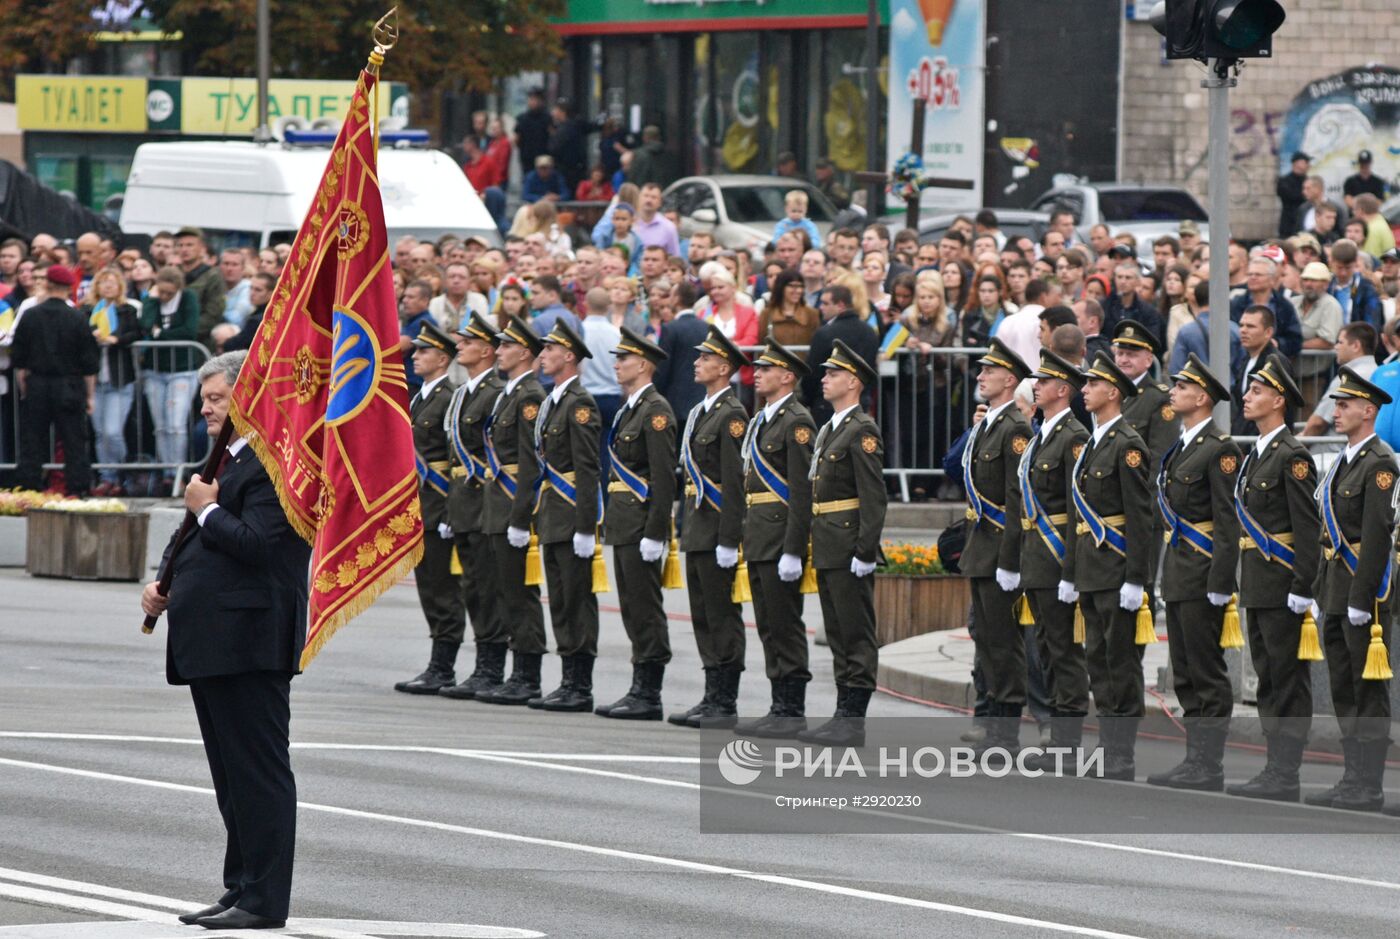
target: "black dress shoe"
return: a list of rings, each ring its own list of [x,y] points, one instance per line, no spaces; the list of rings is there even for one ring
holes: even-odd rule
[[[225,911],[227,908],[221,904],[215,903],[205,908],[195,912],[179,915],[178,920],[182,923],[189,925],[195,924],[198,920],[216,915]]]
[[[197,920],[196,924],[204,928],[212,930],[255,929],[276,929],[285,927],[286,919],[272,919],[247,912],[234,906],[220,913]]]

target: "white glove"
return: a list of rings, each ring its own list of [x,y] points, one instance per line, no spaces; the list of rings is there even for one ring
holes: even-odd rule
[[[1079,597],[1079,593],[1075,588],[1074,584],[1067,581],[1061,580],[1058,585],[1058,598],[1061,603],[1068,604],[1072,604],[1078,601]]]
[[[1312,599],[1300,596],[1290,593],[1287,598],[1287,605],[1291,612],[1297,615],[1305,614],[1313,604]]]
[[[639,548],[641,558],[644,562],[652,563],[661,559],[665,549],[665,545],[662,541],[648,538],[643,538],[640,543]]]
[[[799,556],[785,553],[779,558],[778,571],[781,582],[792,582],[798,580],[802,575],[803,561]]]
[[[1316,621],[1320,624],[1323,619],[1323,615],[1318,603],[1314,600],[1311,605],[1311,611]]]
[[[525,548],[529,545],[530,535],[528,530],[517,528],[512,526],[507,529],[506,535],[508,542],[512,547],[519,549]]]
[[[877,566],[875,562],[865,562],[853,557],[851,563],[850,569],[852,574],[859,578],[867,577],[874,572]]]
[[[1207,592],[1207,599],[1213,606],[1220,607],[1226,606],[1231,601],[1231,595]]]
[[[1020,582],[1020,573],[1004,569],[998,568],[995,573],[995,578],[1000,588],[1005,592],[1010,592],[1016,590]]]
[[[592,558],[595,550],[595,535],[586,533],[574,533],[572,541],[573,553],[580,559]]]
[[[1348,607],[1347,614],[1351,625],[1356,626],[1364,625],[1368,623],[1372,620],[1372,615],[1371,611],[1357,609],[1352,607]]]
[[[1121,610],[1136,610],[1141,607],[1145,590],[1142,586],[1129,583],[1125,583],[1120,589],[1119,601]]]
[[[446,522],[438,524],[437,531],[440,537],[445,540],[453,538],[453,530]]]
[[[717,545],[715,552],[716,563],[719,568],[727,570],[736,567],[738,562],[738,549],[721,545]]]

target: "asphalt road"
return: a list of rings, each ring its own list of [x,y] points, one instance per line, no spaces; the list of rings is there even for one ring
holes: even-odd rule
[[[400,586],[343,631],[293,688],[293,755],[301,801],[292,933],[307,936],[957,936],[1369,936],[1390,934],[1400,902],[1400,822],[1299,807],[1270,807],[1259,819],[1287,834],[1227,834],[1242,816],[1241,800],[1087,780],[1045,780],[1044,803],[1031,787],[956,786],[904,834],[701,834],[700,760],[714,758],[691,730],[396,695],[390,685],[422,668],[428,646],[412,589]],[[0,571],[0,939],[148,939],[193,934],[172,916],[216,898],[223,839],[188,694],[163,682],[163,633],[140,635],[136,586],[42,581]],[[703,684],[680,594],[668,594],[675,654],[666,685],[667,708],[693,704]],[[625,692],[629,672],[624,632],[607,596],[595,687],[603,701]],[[966,720],[880,694],[871,715],[919,720],[931,742],[951,747]],[[761,714],[768,703],[759,644],[751,630],[742,711]],[[815,648],[809,714],[831,711],[830,654]],[[1139,776],[1180,758],[1175,742],[1141,741]],[[1258,756],[1231,752],[1227,769],[1232,779],[1254,775]],[[1088,806],[1099,823],[1076,836],[1065,821]],[[1132,833],[1166,818],[1194,834]],[[1331,783],[1336,767],[1308,766],[1309,785]]]

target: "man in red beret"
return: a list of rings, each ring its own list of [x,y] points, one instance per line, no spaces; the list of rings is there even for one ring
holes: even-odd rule
[[[85,317],[68,300],[76,278],[71,269],[55,264],[34,279],[34,291],[46,298],[28,310],[17,325],[11,350],[21,402],[20,423],[21,433],[18,478],[21,488],[38,490],[43,488],[43,465],[49,456],[48,445],[51,427],[61,443],[65,460],[64,476],[68,495],[84,496],[88,493],[91,472],[87,436],[88,414],[92,411],[99,360],[98,345]]]

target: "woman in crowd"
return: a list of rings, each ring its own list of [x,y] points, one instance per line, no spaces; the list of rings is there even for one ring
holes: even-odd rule
[[[187,462],[191,402],[196,390],[196,374],[202,358],[195,350],[178,344],[197,340],[200,307],[195,294],[185,287],[184,273],[176,266],[166,266],[157,271],[153,287],[142,305],[141,326],[146,338],[160,344],[172,343],[170,348],[155,347],[147,353],[143,379],[144,395],[152,417],[158,462],[173,465]],[[159,493],[168,496],[173,484],[174,469],[167,469]]]
[[[770,302],[764,306],[758,320],[758,341],[764,341],[770,336],[784,346],[804,346],[809,344],[812,336],[820,324],[820,315],[818,311],[806,303],[804,283],[801,276],[796,270],[780,269],[771,282]]]
[[[733,275],[726,269],[722,267],[711,273],[709,295],[712,302],[708,320],[740,348],[758,345],[759,336],[758,318],[746,298],[740,299]],[[753,371],[751,367],[741,369],[740,397],[748,408],[753,406]]]
[[[1111,291],[1111,283],[1108,277],[1102,274],[1095,273],[1085,278],[1085,285],[1083,295],[1102,304]]]
[[[647,324],[647,316],[637,303],[638,285],[632,278],[623,276],[614,276],[604,280],[603,285],[609,294],[608,319],[617,328],[626,328],[640,334],[645,332]]]
[[[502,329],[510,316],[521,316],[528,320],[530,316],[528,308],[528,288],[522,283],[512,277],[498,288],[495,311],[498,326]]]
[[[949,369],[955,358],[946,354],[936,355],[935,350],[952,346],[956,338],[955,324],[945,299],[942,276],[934,270],[920,274],[914,286],[914,303],[903,311],[901,322],[909,332],[902,364],[909,401],[901,404],[902,415],[897,424],[905,465],[919,468],[936,466],[936,458],[946,450],[949,439],[961,433],[961,403],[945,393],[949,386]],[[932,476],[911,477],[911,495],[915,501],[924,501],[932,490],[935,480]]]
[[[612,198],[614,191],[604,168],[600,162],[592,167],[588,178],[580,182],[575,192],[575,199],[579,201],[606,201]]]
[[[868,301],[875,313],[884,314],[890,307],[890,297],[883,287],[889,265],[886,256],[880,251],[865,252],[861,260],[860,270]]]
[[[1084,278],[1088,264],[1086,256],[1078,248],[1069,248],[1055,261],[1055,274],[1061,285],[1065,301],[1069,303],[1078,300],[1083,292]]]
[[[1161,296],[1157,305],[1159,313],[1167,324],[1167,349],[1173,348],[1177,335],[1182,327],[1194,319],[1186,298],[1187,283],[1192,275],[1188,267],[1181,264],[1174,264],[1168,268],[1163,278]]]
[[[973,282],[971,270],[962,264],[956,263],[942,267],[938,272],[942,278],[947,307],[956,313],[964,310],[971,303],[974,292],[971,288]]]
[[[1055,275],[1055,265],[1047,259],[1042,257],[1032,262],[1032,276],[1036,278],[1048,281],[1052,279]]]
[[[138,257],[133,261],[128,282],[128,296],[139,303],[144,300],[149,293],[155,279],[155,267],[149,258],[143,255]]]
[[[143,337],[139,305],[127,297],[127,286],[119,271],[109,268],[97,272],[91,282],[82,307],[99,346],[99,365],[91,418],[96,433],[95,445],[96,463],[103,464],[126,463],[125,426],[133,401],[135,370],[131,355],[131,345]],[[103,469],[93,495],[106,496],[124,494],[119,470]]]
[[[982,276],[977,282],[973,305],[961,316],[961,345],[969,347],[984,347],[1009,313],[1004,297],[1004,287],[997,277],[989,274]]]

